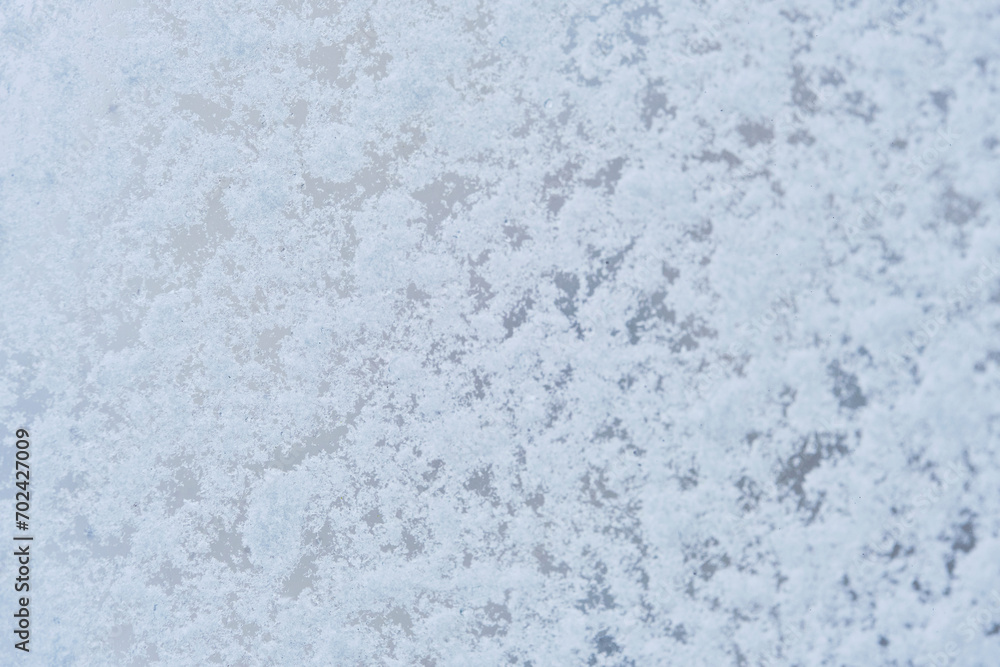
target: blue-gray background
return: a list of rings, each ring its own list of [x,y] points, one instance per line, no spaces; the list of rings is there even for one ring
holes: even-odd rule
[[[532,2],[0,2],[0,14],[0,427],[5,429],[0,468],[13,514],[13,430],[32,432],[32,655],[12,648],[14,558],[3,558],[3,665],[607,665],[993,665],[1000,654],[1000,126],[1000,4],[992,1]]]

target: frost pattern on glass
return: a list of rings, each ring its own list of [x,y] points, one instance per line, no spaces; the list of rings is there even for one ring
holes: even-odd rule
[[[995,2],[455,2],[170,3],[134,0],[112,4],[8,2],[0,13],[0,387],[1,475],[13,489],[13,430],[31,429],[38,556],[32,665],[554,665],[994,665],[1000,650],[1000,341],[1000,92],[1000,15]]]

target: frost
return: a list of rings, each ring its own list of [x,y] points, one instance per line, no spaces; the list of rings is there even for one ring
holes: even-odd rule
[[[997,593],[1000,275],[997,13],[994,2],[935,3],[565,2],[350,3],[333,0],[174,4],[137,0],[124,3],[5,3],[0,18],[0,467],[12,496],[15,428],[31,430],[38,588],[31,590],[37,664],[208,665],[836,665],[995,664],[1000,637]]]

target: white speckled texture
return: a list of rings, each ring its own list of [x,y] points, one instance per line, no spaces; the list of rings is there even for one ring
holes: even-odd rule
[[[644,666],[996,666],[1000,660],[1000,5],[994,0],[693,2],[244,2],[0,2],[0,475],[13,490],[14,430],[32,433],[32,654],[12,649],[14,558],[4,557],[0,663],[44,665]]]

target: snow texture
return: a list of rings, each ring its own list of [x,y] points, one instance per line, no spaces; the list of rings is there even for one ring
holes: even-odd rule
[[[0,0],[0,469],[13,506],[14,430],[32,433],[32,654],[12,649],[14,558],[3,558],[4,664],[73,665],[616,666],[1000,665],[1000,4],[995,0],[678,0],[435,2],[220,2]]]

